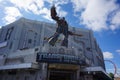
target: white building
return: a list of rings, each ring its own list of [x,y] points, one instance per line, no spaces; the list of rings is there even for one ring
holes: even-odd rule
[[[103,56],[102,52],[99,47],[94,37],[93,36],[93,32],[90,30],[86,30],[78,28],[73,27],[69,27],[69,30],[76,33],[80,34],[84,34],[83,35],[82,37],[74,36],[69,36],[69,41],[68,48],[67,48],[60,46],[60,44],[64,36],[61,33],[61,35],[56,43],[54,47],[49,45],[47,39],[48,38],[53,35],[56,29],[56,25],[54,24],[43,22],[25,19],[26,18],[22,18],[17,21],[8,25],[4,26],[0,29],[0,80],[111,80],[107,73],[106,74]]]

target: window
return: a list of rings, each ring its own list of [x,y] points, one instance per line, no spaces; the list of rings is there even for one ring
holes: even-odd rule
[[[10,39],[10,37],[14,28],[14,27],[10,28],[9,28],[6,34],[5,39],[6,40]]]
[[[30,43],[32,43],[32,39],[28,39],[28,43],[32,44]]]
[[[37,33],[35,31],[34,40],[34,46],[36,46],[36,45]]]

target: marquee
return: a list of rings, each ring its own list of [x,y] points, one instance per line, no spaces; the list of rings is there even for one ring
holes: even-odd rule
[[[72,55],[63,54],[59,54],[47,53],[38,53],[37,56],[37,62],[41,62],[52,63],[60,63],[64,64],[62,63],[69,64],[77,64],[78,65],[85,64],[85,62],[84,61],[80,59],[80,57]]]

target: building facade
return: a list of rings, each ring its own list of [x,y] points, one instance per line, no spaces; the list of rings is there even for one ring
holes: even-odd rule
[[[3,80],[111,80],[105,70],[105,66],[102,52],[97,43],[95,37],[94,39],[93,32],[90,30],[86,30],[78,28],[73,27],[69,27],[69,30],[75,33],[84,35],[82,37],[74,36],[69,36],[68,48],[60,46],[62,40],[64,36],[61,34],[54,47],[48,44],[48,38],[52,36],[55,32],[56,28],[56,24],[54,24],[43,22],[25,19],[26,18],[22,18],[18,20],[8,25],[4,26],[0,29],[0,79]]]

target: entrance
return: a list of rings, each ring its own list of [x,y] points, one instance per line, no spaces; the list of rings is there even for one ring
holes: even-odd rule
[[[49,74],[49,80],[75,80],[75,72],[71,71],[67,71],[63,70],[65,71],[61,70],[63,71],[59,70],[51,70]]]

